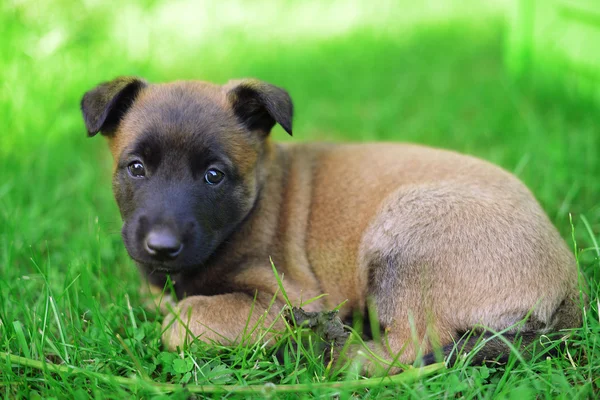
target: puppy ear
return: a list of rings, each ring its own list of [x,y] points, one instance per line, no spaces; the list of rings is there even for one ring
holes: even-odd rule
[[[85,93],[81,101],[81,108],[86,127],[88,132],[88,136],[95,136],[100,130],[104,134],[110,134],[116,129],[122,117],[127,111],[133,102],[140,90],[148,84],[145,81],[136,77],[120,77],[108,82],[102,83],[93,89]]]
[[[243,125],[250,130],[258,130],[268,134],[276,123],[279,123],[288,134],[292,135],[293,104],[289,95],[285,90],[271,84],[254,79],[245,79],[237,81],[231,81],[224,87],[228,90],[227,97],[235,114]]]

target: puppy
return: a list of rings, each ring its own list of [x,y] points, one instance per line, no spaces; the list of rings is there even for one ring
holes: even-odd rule
[[[406,144],[275,144],[268,135],[277,122],[291,136],[293,104],[286,90],[254,79],[232,81],[223,86],[197,81],[150,84],[137,77],[123,77],[101,84],[85,94],[80,105],[89,136],[102,132],[114,157],[113,189],[124,222],[122,234],[128,253],[153,286],[162,288],[170,274],[180,301],[164,322],[163,344],[173,350],[192,338],[226,344],[238,343],[246,338],[268,339],[248,329],[256,325],[282,327],[277,315],[285,303],[270,262],[270,257],[282,277],[288,298],[295,306],[326,293],[304,307],[309,311],[329,310],[343,303],[339,316],[346,318],[372,310],[385,337],[385,345],[373,341],[366,344],[381,358],[405,363],[441,347],[447,356],[455,340],[472,349],[474,339],[460,339],[465,332],[504,331],[506,338],[530,342],[541,334],[581,325],[576,262],[566,245],[528,189],[511,174],[484,161],[453,152]],[[502,340],[491,340],[477,359],[505,356],[509,350]]]

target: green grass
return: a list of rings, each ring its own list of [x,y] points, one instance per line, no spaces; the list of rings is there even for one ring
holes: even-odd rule
[[[598,307],[600,207],[600,127],[597,108],[557,92],[537,91],[527,82],[513,82],[507,75],[501,59],[505,31],[493,11],[416,23],[394,21],[403,9],[374,17],[380,18],[322,34],[291,26],[289,35],[267,35],[271,23],[278,32],[287,32],[275,20],[258,21],[247,29],[220,27],[220,32],[185,41],[185,29],[163,22],[156,26],[132,5],[120,10],[98,4],[94,10],[65,1],[39,3],[3,2],[0,17],[0,188],[0,398],[112,398],[151,397],[169,393],[176,398],[187,398],[202,385],[213,385],[204,389],[229,390],[222,385],[251,386],[235,396],[374,398],[425,397],[506,398],[585,398],[598,397],[600,370]],[[162,350],[160,340],[161,315],[142,309],[139,277],[119,238],[120,222],[110,189],[110,157],[102,138],[87,139],[77,104],[82,94],[98,82],[123,74],[137,74],[154,81],[193,78],[223,82],[231,78],[254,76],[287,87],[296,103],[295,140],[387,140],[415,142],[458,150],[490,160],[515,173],[530,187],[577,255],[582,275],[589,287],[590,303],[583,328],[566,344],[569,351],[559,357],[493,367],[469,366],[467,362],[420,378],[408,374],[392,383],[378,380],[356,383],[356,377],[331,374],[308,349],[296,358],[292,347],[282,359],[259,345],[233,348],[196,345],[181,355]],[[139,1],[148,10],[156,10],[158,1]],[[289,140],[279,127],[272,134],[279,140]],[[276,11],[286,15],[287,2]],[[293,25],[293,13],[282,19]]]

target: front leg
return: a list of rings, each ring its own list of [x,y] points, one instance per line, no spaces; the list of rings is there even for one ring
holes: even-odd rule
[[[183,299],[165,318],[163,325],[162,341],[169,350],[175,350],[183,347],[196,339],[209,343],[214,342],[225,345],[233,345],[247,341],[251,343],[257,340],[265,341],[272,337],[272,333],[266,330],[282,331],[283,323],[279,317],[280,312],[283,304],[277,300],[271,305],[272,298],[260,294],[255,298],[248,294],[240,292],[210,296],[197,295]]]

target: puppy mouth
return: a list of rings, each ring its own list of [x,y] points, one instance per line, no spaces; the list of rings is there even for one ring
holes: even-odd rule
[[[180,273],[191,268],[195,267],[195,265],[169,265],[164,263],[156,262],[150,262],[146,260],[142,260],[132,257],[131,257],[137,264],[141,266],[147,271],[151,274],[157,273],[162,273],[175,274]]]
[[[176,274],[181,272],[187,268],[183,267],[171,267],[159,265],[151,265],[150,272],[150,274],[157,272],[172,274]]]

